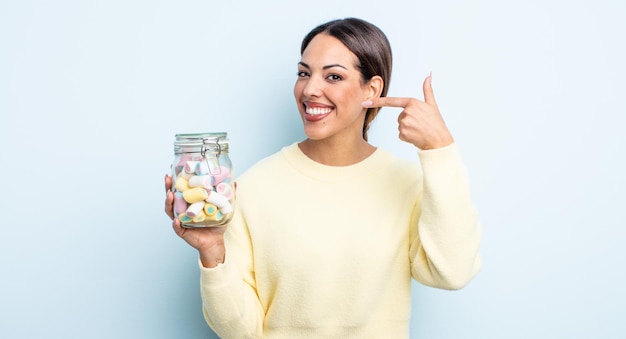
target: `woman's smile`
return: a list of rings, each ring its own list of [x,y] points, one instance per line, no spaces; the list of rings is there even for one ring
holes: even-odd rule
[[[305,119],[312,122],[321,120],[328,116],[332,112],[334,108],[331,106],[318,103],[310,102],[306,101],[308,102],[304,102],[305,110]]]

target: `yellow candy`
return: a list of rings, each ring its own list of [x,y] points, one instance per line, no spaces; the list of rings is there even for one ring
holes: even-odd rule
[[[204,206],[204,212],[207,216],[212,217],[216,215],[219,211],[217,207],[213,204],[209,203],[206,203]]]
[[[199,213],[193,218],[193,222],[198,223],[205,221],[207,218],[206,214],[202,211],[199,212],[201,213]]]
[[[180,214],[178,216],[179,221],[181,221],[181,223],[188,223],[192,221],[192,218],[189,217],[184,213]]]
[[[201,201],[205,200],[209,197],[209,193],[204,188],[200,187],[194,187],[196,188],[191,188],[187,190],[183,191],[183,196],[184,200],[191,204]]]
[[[219,221],[222,220],[223,216],[223,215],[220,211],[216,211],[218,212],[211,216],[207,216],[207,220],[215,221]]]
[[[184,192],[190,189],[188,182],[188,180],[182,177],[178,176],[176,179],[175,188],[177,191]]]

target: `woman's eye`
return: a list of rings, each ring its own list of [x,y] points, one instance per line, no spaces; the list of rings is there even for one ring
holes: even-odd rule
[[[333,81],[337,81],[342,80],[342,77],[336,74],[331,74],[327,76],[327,79]]]
[[[297,74],[298,77],[306,77],[310,75],[307,72],[303,71],[298,71]]]

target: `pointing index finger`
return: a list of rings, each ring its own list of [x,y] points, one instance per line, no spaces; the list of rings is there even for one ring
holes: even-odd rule
[[[404,108],[408,106],[412,99],[411,98],[393,97],[378,97],[371,100],[365,101],[362,104],[363,106],[368,108],[373,107],[399,107]]]

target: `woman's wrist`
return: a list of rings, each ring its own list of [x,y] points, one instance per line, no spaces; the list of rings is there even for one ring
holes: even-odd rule
[[[225,249],[224,242],[222,241],[206,249],[199,249],[199,256],[203,267],[208,268],[213,268],[222,263],[224,263],[225,259]]]

